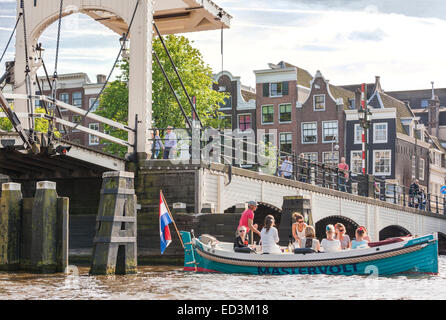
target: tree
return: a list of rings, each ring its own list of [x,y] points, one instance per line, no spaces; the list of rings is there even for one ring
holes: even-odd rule
[[[197,112],[204,126],[218,127],[221,122],[218,103],[223,103],[227,94],[212,90],[213,81],[211,68],[204,63],[201,53],[196,49],[192,47],[192,43],[184,36],[167,35],[164,40],[190,97],[195,96]],[[178,128],[186,128],[186,122],[182,113],[159,66],[154,57],[153,70],[153,103],[152,107],[153,113],[154,128],[166,129],[168,125]],[[128,94],[129,62],[125,61],[120,63],[121,75],[105,89],[100,101],[100,105],[96,113],[124,124],[128,124]],[[153,49],[157,54],[163,67],[177,94],[186,114],[191,116],[191,107],[159,38],[153,40]],[[126,152],[125,147],[115,145],[107,142],[104,150],[123,156]],[[127,133],[106,126],[105,130],[110,134],[121,139],[127,140]]]

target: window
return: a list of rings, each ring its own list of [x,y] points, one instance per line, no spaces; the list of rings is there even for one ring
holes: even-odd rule
[[[242,114],[244,115],[239,115],[239,127],[240,131],[246,131],[251,129],[252,127],[252,121],[251,114]]]
[[[313,122],[311,123],[302,123],[302,143],[305,144],[313,144],[317,143],[317,122]]]
[[[378,123],[374,124],[374,135],[373,133],[374,139],[374,143],[387,143],[387,137],[388,127],[387,123]]]
[[[314,110],[316,111],[320,111],[325,110],[325,95],[315,95],[314,98]]]
[[[99,99],[94,98],[90,98],[89,101],[89,107],[91,112],[93,112],[97,111],[97,110],[99,106]],[[93,105],[94,103],[94,107]],[[95,102],[96,101],[96,104]]]
[[[363,129],[360,124],[355,124],[354,127],[354,135],[355,133],[354,140],[354,144],[362,144],[362,139]]]
[[[423,99],[422,101],[421,99],[421,108],[427,108],[429,105],[429,103],[427,99]]]
[[[419,160],[419,180],[420,180],[424,181],[425,171],[425,159],[421,158]]]
[[[275,135],[272,133],[267,133],[262,135],[262,140],[264,143],[266,145],[270,143],[273,145],[275,145]]]
[[[89,134],[89,145],[99,145],[100,141],[99,137]],[[97,131],[99,131],[99,124],[97,123],[92,123],[90,124],[89,125],[89,129]]]
[[[72,116],[72,122],[75,124],[80,124],[82,121],[82,117],[79,115],[76,115]],[[74,130],[71,131],[73,132],[79,132],[79,130],[78,129],[74,129]]]
[[[230,96],[225,98],[224,97],[224,102],[220,103],[219,104],[220,109],[231,109],[232,107],[232,97]]]
[[[351,171],[354,173],[362,173],[362,167],[363,163],[362,158],[362,151],[352,151],[351,154],[351,159],[350,163]]]
[[[378,150],[374,151],[374,159],[373,174],[376,175],[391,175],[391,151],[389,150]]]
[[[280,136],[280,151],[286,153],[291,154],[292,152],[292,133],[281,133]]]
[[[220,117],[221,120],[220,125],[220,129],[232,129],[232,115],[224,115]]]
[[[411,164],[412,170],[411,169],[412,175],[412,179],[413,181],[416,177],[416,157],[414,156],[410,157],[412,158]]]
[[[271,97],[275,97],[282,96],[283,92],[282,93],[283,85],[280,81],[279,83],[271,83],[270,86],[270,95]]]
[[[338,142],[338,121],[325,121],[327,122],[323,122],[323,142],[329,143],[334,142]]]
[[[304,153],[304,158],[313,162],[318,162],[318,153]]]
[[[292,112],[292,108],[291,104],[286,104],[284,105],[279,105],[279,122],[283,123],[286,122],[291,122],[292,118],[291,117]]]
[[[323,163],[334,166],[338,164],[339,162],[339,152],[337,151],[333,151],[335,152],[323,152]]]
[[[59,96],[59,100],[64,103],[69,104],[69,94],[67,93],[61,93]]]
[[[266,106],[262,106],[262,124],[273,124],[274,122],[274,106],[270,105]]]
[[[72,98],[73,96],[73,105],[78,107],[82,107],[82,93],[80,92],[74,92]]]

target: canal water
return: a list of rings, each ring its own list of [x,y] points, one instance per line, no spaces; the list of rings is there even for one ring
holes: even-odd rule
[[[271,276],[260,276],[186,273],[179,267],[166,266],[146,267],[139,267],[137,275],[127,276],[88,276],[88,268],[73,268],[73,275],[67,276],[62,274],[52,275],[36,275],[20,273],[12,274],[0,273],[0,300],[54,300],[66,299],[85,300],[231,300],[251,300],[255,296],[257,301],[261,299],[274,300],[324,300],[328,299],[363,300],[395,300],[430,299],[428,300],[446,299],[446,257],[439,258],[440,266],[440,274],[436,276],[423,275],[382,277],[309,275]]]

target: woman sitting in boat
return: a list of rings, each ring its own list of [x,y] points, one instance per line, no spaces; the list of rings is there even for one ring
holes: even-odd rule
[[[341,248],[342,250],[346,250],[350,248],[350,245],[351,241],[349,237],[346,233],[346,229],[344,225],[341,223],[336,223],[335,226],[336,236],[335,234],[335,239],[339,240],[341,244]]]
[[[358,227],[355,233],[356,237],[356,239],[352,241],[351,246],[352,249],[355,249],[368,248],[368,241],[364,239],[366,232],[363,227]]]
[[[322,240],[321,245],[323,249],[324,252],[334,252],[341,251],[341,244],[339,240],[335,239],[335,230],[334,226],[330,224],[326,226],[326,232],[327,238]]]
[[[362,228],[364,230],[364,234],[363,239],[367,241],[368,242],[372,242],[368,234],[368,232],[366,228],[367,227],[361,226],[358,228]]]
[[[302,247],[301,240],[306,237],[305,236],[305,231],[307,227],[307,226],[304,221],[304,219],[302,215],[298,213],[293,213],[292,218],[296,221],[292,226],[292,234],[295,241],[294,244],[295,248],[297,248]]]
[[[247,248],[248,246],[248,242],[246,238],[246,230],[247,230],[245,226],[240,226],[237,231],[237,236],[234,243],[234,248]]]
[[[278,230],[274,225],[275,221],[273,215],[266,215],[264,223],[264,227],[261,232],[261,238],[262,250],[264,254],[272,254],[281,253],[280,247],[276,244],[279,242]]]
[[[305,230],[305,236],[301,241],[302,245],[301,248],[309,249],[313,249],[314,251],[319,252],[320,250],[320,244],[319,240],[316,239],[315,233],[315,229],[311,226],[307,226]]]

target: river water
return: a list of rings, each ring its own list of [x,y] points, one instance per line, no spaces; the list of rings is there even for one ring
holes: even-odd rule
[[[428,300],[446,299],[446,257],[439,257],[440,273],[436,276],[420,275],[383,277],[349,276],[306,275],[266,276],[212,274],[200,274],[183,272],[181,267],[163,266],[138,268],[138,274],[129,276],[88,276],[88,268],[74,268],[73,275],[67,276],[63,274],[49,275],[37,275],[21,273],[12,274],[0,273],[0,300],[54,300],[68,299],[81,300],[225,300],[250,300],[253,296],[257,299],[280,300],[324,300],[328,299],[365,300],[375,299],[394,300],[430,299]]]

